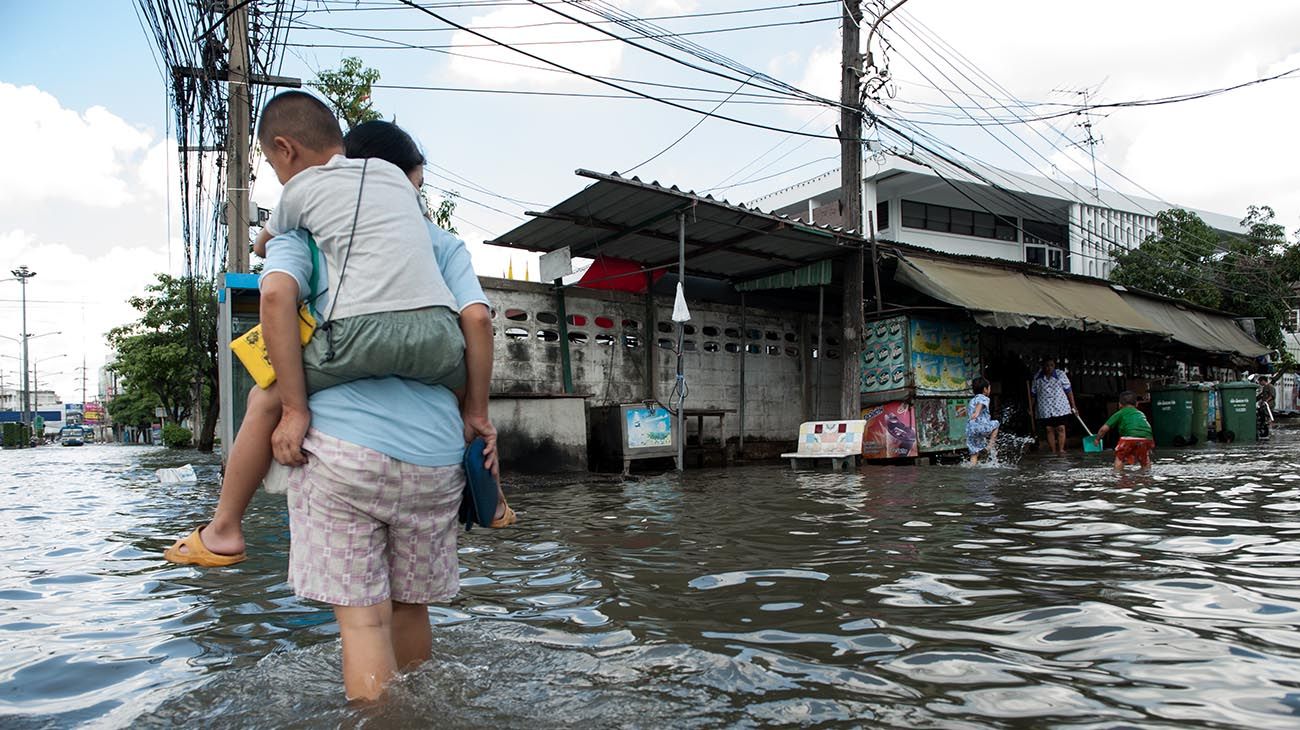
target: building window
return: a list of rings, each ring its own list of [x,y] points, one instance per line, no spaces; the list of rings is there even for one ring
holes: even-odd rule
[[[1065,225],[1038,221],[1024,220],[1025,261],[1030,263],[1066,272],[1069,268],[1069,256],[1066,247],[1068,239],[1068,233]]]
[[[876,222],[877,230],[885,230],[890,228],[889,213],[889,206],[888,201],[882,201],[877,204],[876,211]]]
[[[999,216],[987,212],[922,203],[905,199],[902,203],[902,227],[934,231],[1005,241],[1018,241],[1016,219]]]

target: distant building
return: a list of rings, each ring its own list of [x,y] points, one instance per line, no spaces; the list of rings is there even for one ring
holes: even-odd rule
[[[864,212],[872,211],[878,237],[944,252],[1027,262],[1079,275],[1108,278],[1114,266],[1112,248],[1133,249],[1157,231],[1156,213],[1178,206],[1196,214],[1208,225],[1225,233],[1244,233],[1236,217],[1104,190],[1098,194],[1071,181],[1040,177],[986,166],[970,165],[971,173],[944,169],[942,176],[930,168],[893,154],[869,158],[864,165]],[[750,206],[815,223],[865,230],[865,222],[845,221],[839,207],[841,174],[836,170],[749,202]]]
[[[110,369],[109,365],[104,365],[99,368],[98,375],[98,387],[97,391],[102,402],[112,401],[119,393],[121,388],[120,376],[114,371]],[[110,363],[114,360],[116,356],[113,352],[109,358]]]
[[[0,391],[0,411],[14,411],[21,410],[23,403],[23,389],[4,386]],[[38,390],[32,392],[33,402],[28,404],[31,409],[48,409],[62,406],[62,401],[56,392],[49,390]]]

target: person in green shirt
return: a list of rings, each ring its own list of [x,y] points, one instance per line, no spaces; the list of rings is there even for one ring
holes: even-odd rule
[[[1150,453],[1155,446],[1151,427],[1145,415],[1136,407],[1137,395],[1131,391],[1124,391],[1119,396],[1120,409],[1116,411],[1098,431],[1095,437],[1098,443],[1113,428],[1117,429],[1120,439],[1115,450],[1114,469],[1121,472],[1126,464],[1140,464],[1141,469],[1145,470],[1151,467]]]

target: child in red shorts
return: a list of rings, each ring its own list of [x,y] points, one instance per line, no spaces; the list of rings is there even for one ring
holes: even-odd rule
[[[1151,467],[1150,453],[1155,447],[1151,427],[1145,415],[1136,407],[1137,397],[1133,391],[1124,391],[1119,396],[1120,409],[1116,411],[1098,431],[1095,437],[1099,442],[1113,427],[1119,431],[1120,439],[1115,450],[1114,469],[1121,472],[1126,464],[1140,464],[1141,469],[1145,470]]]

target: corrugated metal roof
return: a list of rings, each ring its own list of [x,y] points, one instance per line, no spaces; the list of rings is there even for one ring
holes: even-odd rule
[[[528,213],[535,218],[486,243],[548,253],[568,245],[573,256],[593,257],[599,254],[634,261],[648,267],[675,265],[678,254],[678,212],[686,212],[686,267],[689,274],[724,279],[748,279],[839,256],[865,242],[856,232],[807,223],[652,182],[578,169],[577,174],[596,182],[546,211]]]

